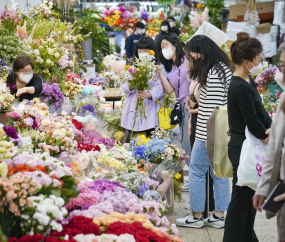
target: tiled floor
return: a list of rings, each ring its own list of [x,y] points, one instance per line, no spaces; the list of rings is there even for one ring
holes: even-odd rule
[[[180,235],[184,242],[222,242],[223,235],[224,231],[223,229],[218,229],[210,228],[206,227],[201,229],[195,229],[182,227],[178,227]],[[264,213],[260,213],[258,212],[256,217],[255,226],[255,231],[260,242],[277,242],[277,237],[276,218],[274,218],[267,220]],[[181,217],[185,216],[190,213],[189,208],[189,192],[183,192],[183,198],[181,203],[175,202],[175,213],[168,216],[171,223],[175,223],[175,219]],[[185,172],[187,175],[187,168],[185,168]],[[183,179],[188,180],[188,176]]]

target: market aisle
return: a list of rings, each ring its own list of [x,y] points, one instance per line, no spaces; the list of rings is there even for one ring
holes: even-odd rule
[[[179,231],[181,237],[184,242],[222,242],[223,235],[224,229],[216,229],[207,227],[200,229],[196,229],[180,227],[177,227]],[[255,231],[260,242],[273,242],[277,241],[277,234],[276,219],[267,220],[264,213],[257,213],[255,225]],[[189,197],[187,192],[183,192],[182,197],[182,202],[175,202],[175,214],[168,216],[170,222],[175,224],[175,219],[181,217],[186,216],[189,212]],[[185,177],[185,180],[188,180],[188,177]],[[183,171],[187,171],[186,167]]]

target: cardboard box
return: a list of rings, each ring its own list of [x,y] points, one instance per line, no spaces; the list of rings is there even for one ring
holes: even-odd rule
[[[246,8],[247,4],[240,4],[238,5],[230,5],[229,8],[230,16],[230,20],[236,20],[237,18],[237,16],[244,15],[245,15],[246,11]],[[255,3],[257,11],[259,14],[262,13],[274,12],[274,1],[270,2],[267,2]]]

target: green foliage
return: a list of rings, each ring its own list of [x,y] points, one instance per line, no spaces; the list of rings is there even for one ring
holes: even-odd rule
[[[75,181],[74,177],[70,176],[63,176],[65,177],[61,177],[60,179],[63,183],[60,189],[54,189],[52,183],[51,185],[47,187],[43,187],[39,192],[38,194],[43,194],[48,196],[50,195],[54,195],[58,197],[62,197],[67,205],[68,201],[70,200],[68,199],[75,198],[78,196],[79,192],[76,188],[77,187],[77,183]]]
[[[85,10],[80,13],[78,21],[74,24],[77,32],[79,34],[86,40],[89,38],[92,38],[92,50],[93,60],[95,64],[95,65],[99,67],[104,55],[108,54],[110,49],[108,37],[104,28],[99,26],[103,23],[99,12],[97,12],[89,10]]]
[[[7,242],[7,238],[6,237],[2,232],[1,226],[0,228],[0,241],[3,242]]]
[[[58,6],[58,4],[54,4],[52,10],[56,13],[57,13],[61,21],[64,22],[70,23],[74,23],[77,18],[78,15],[77,12],[74,11],[74,7],[70,5],[64,4],[63,5],[61,10]]]
[[[182,195],[180,189],[180,183],[177,179],[173,177],[174,194],[174,198],[175,200],[177,199],[180,203],[182,200]]]
[[[27,30],[28,34],[30,34],[35,24],[36,24],[35,31],[34,29],[33,39],[37,39],[41,38],[46,39],[50,36],[51,31],[56,32],[61,32],[61,39],[58,40],[60,41],[64,35],[65,30],[67,29],[67,25],[59,20],[55,19],[52,22],[50,19],[42,18],[35,23],[32,19],[28,19],[27,24]]]
[[[223,22],[221,19],[221,12],[225,5],[223,0],[207,0],[206,2],[206,6],[207,6],[209,10],[209,14],[210,20],[209,22],[215,26],[220,29]]]
[[[0,59],[5,60],[8,58],[10,58],[10,62],[14,61],[16,58],[22,55],[26,55],[27,54],[23,47],[23,44],[19,38],[14,35],[10,34],[7,29],[0,28],[0,37],[1,35],[0,42]]]

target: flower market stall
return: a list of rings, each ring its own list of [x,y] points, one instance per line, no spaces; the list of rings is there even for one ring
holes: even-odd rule
[[[124,143],[122,131],[118,124],[122,105],[117,102],[115,111],[105,100],[106,92],[110,93],[110,89],[120,87],[120,72],[108,70],[89,80],[81,78],[81,64],[84,59],[82,50],[79,42],[86,40],[75,24],[73,26],[61,20],[51,2],[44,2],[40,6],[33,6],[28,13],[23,14],[15,8],[5,8],[0,14],[1,21],[0,32],[6,42],[1,43],[0,52],[0,84],[1,100],[0,107],[2,114],[0,128],[0,241],[18,242],[31,241],[39,242],[66,241],[166,241],[182,241],[175,225],[170,223],[166,216],[174,211],[174,199],[182,200],[179,181],[181,166],[188,155],[177,146],[171,144],[168,132],[161,129],[153,131],[152,138],[148,139],[141,135],[133,138],[130,144]],[[35,63],[34,73],[39,75],[44,80],[42,93],[37,98],[20,102],[15,98],[16,86],[6,83],[7,77],[12,67],[12,62],[20,55],[29,55]],[[121,69],[127,72],[124,62]],[[112,58],[117,61],[115,54]]]

